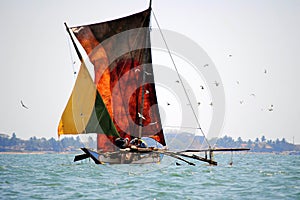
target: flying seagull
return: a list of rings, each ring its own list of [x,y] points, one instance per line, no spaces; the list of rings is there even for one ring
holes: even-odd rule
[[[203,84],[202,86],[201,84],[200,87],[203,91],[204,87]]]
[[[22,101],[21,99],[21,103],[22,107],[27,108],[25,109],[29,109],[27,106],[26,107]]]
[[[143,72],[147,75],[152,75],[152,74],[146,71]]]
[[[169,105],[171,104],[167,102],[168,107]]]
[[[202,67],[206,67],[210,65],[209,64],[206,64]]]
[[[138,113],[138,116],[143,119],[145,120],[145,118],[142,114]]]
[[[265,75],[267,72],[266,68],[264,71]]]
[[[156,122],[152,122],[152,123],[147,124],[149,125],[154,125],[158,123]]]
[[[179,80],[176,80],[176,83],[179,83]]]
[[[218,87],[220,83],[219,83],[216,81],[213,83]]]
[[[273,111],[273,106],[272,104],[268,110],[270,111]]]

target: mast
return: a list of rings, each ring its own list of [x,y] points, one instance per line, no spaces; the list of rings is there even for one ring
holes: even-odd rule
[[[144,103],[144,86],[146,75],[145,71],[145,67],[143,64],[142,69],[142,74],[143,72],[142,79],[142,96],[140,109],[139,124],[139,131],[138,138],[141,138],[142,136],[143,121],[143,117]],[[150,0],[149,5],[149,7],[151,10],[152,0]],[[148,33],[149,35],[149,32]]]
[[[139,124],[139,134],[138,138],[141,138],[142,136],[143,121],[143,117],[142,114],[143,116],[144,104],[144,85],[146,73],[145,72],[145,67],[143,64],[142,71],[143,75],[142,76],[142,96],[140,109]]]
[[[83,58],[74,40],[72,36],[68,26],[67,25],[65,21],[64,24],[69,35],[71,39],[73,45],[75,49],[79,59],[82,63],[84,63]]]
[[[74,38],[73,38],[68,26],[67,27],[67,23],[65,21],[64,24],[69,35],[71,39],[73,45],[75,49],[77,55],[79,59],[83,66],[85,66],[85,63],[81,54],[74,40]],[[86,133],[86,128],[84,128],[84,132]]]

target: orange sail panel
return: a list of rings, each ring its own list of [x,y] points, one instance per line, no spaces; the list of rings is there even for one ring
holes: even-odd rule
[[[151,8],[145,11],[122,18],[106,22],[71,28],[74,34],[85,50],[88,55],[91,62],[94,66],[95,74],[94,81],[110,116],[117,130],[121,136],[130,138],[139,136],[139,128],[142,127],[142,137],[151,137],[160,143],[165,146],[165,141],[162,128],[157,102],[153,73],[150,43],[150,32],[149,27]]]

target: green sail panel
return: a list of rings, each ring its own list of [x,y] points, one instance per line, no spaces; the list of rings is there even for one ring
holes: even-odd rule
[[[112,121],[104,103],[98,91],[96,91],[96,95],[95,104],[94,108],[88,123],[86,127],[86,132],[89,133],[105,133],[105,135],[109,136],[120,137],[120,136],[113,122]]]
[[[72,92],[65,109],[60,120],[58,128],[58,135],[70,134],[97,133],[105,133],[103,134],[119,137],[119,134],[114,125],[109,115],[105,105],[95,86],[89,73],[84,63],[82,63]]]

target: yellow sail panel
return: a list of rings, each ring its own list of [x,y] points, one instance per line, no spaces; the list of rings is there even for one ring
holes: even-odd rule
[[[64,111],[59,123],[58,132],[59,136],[63,134],[77,134],[84,133],[89,120],[94,108],[96,95],[96,88],[91,78],[87,68],[84,63],[82,63],[77,79],[70,98]]]

